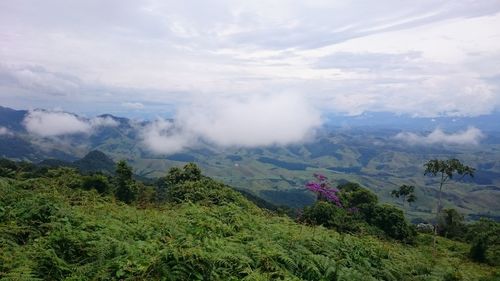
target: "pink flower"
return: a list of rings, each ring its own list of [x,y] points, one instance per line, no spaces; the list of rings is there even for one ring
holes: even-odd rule
[[[335,204],[340,207],[342,207],[340,200],[337,195],[338,191],[338,189],[332,188],[329,186],[328,182],[326,182],[326,177],[320,174],[314,174],[314,175],[319,181],[320,182],[315,182],[313,181],[306,184],[306,188],[311,191],[316,193],[320,199],[323,199],[331,202]]]

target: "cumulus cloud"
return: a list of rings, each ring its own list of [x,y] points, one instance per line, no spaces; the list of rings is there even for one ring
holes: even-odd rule
[[[281,145],[306,141],[314,135],[314,129],[321,125],[322,121],[319,111],[310,105],[305,98],[295,95],[273,95],[269,96],[255,96],[238,99],[234,98],[223,99],[191,105],[180,109],[177,114],[174,123],[159,119],[145,129],[143,134],[144,144],[154,152],[163,153],[171,153],[195,146],[200,140],[220,146],[236,146],[247,147],[264,146],[276,144]]]
[[[92,133],[94,129],[104,126],[117,126],[118,124],[116,121],[109,117],[99,117],[91,119],[86,119],[66,112],[56,111],[32,110],[27,115],[23,121],[23,124],[28,132],[37,135],[44,137],[48,137],[64,135],[77,134],[79,133],[88,134]]]
[[[411,145],[431,145],[436,144],[459,145],[478,145],[484,137],[484,135],[481,130],[474,127],[470,127],[466,130],[461,131],[454,133],[450,133],[448,134],[437,128],[432,132],[425,136],[409,132],[404,132],[398,133],[395,137],[395,139],[403,141]]]
[[[6,127],[0,126],[0,136],[10,136],[14,134],[8,129]]]
[[[139,102],[125,102],[121,104],[123,105],[122,106],[129,109],[144,109],[145,105]]]

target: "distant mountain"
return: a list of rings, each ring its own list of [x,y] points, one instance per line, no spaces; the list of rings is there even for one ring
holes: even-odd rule
[[[101,151],[96,150],[89,152],[86,156],[79,160],[72,163],[77,168],[82,172],[86,173],[87,172],[100,172],[108,174],[113,174],[115,170],[115,164],[113,160]]]
[[[38,154],[38,150],[29,142],[21,138],[13,136],[0,136],[0,157],[15,159],[25,159],[27,158],[32,159],[36,159]]]
[[[39,163],[40,166],[53,167],[70,167],[78,169],[81,173],[88,173],[99,172],[110,175],[114,173],[115,168],[115,164],[113,160],[101,151],[94,150],[90,152],[81,159],[71,162],[61,160],[57,159],[45,159]]]
[[[16,110],[9,108],[0,106],[0,127],[4,127],[12,131],[25,131],[25,129],[22,123],[28,111],[24,110]]]

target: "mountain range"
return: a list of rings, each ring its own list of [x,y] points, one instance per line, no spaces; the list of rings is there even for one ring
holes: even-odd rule
[[[436,199],[436,179],[423,176],[423,164],[430,159],[455,157],[476,169],[475,178],[453,183],[445,187],[444,200],[446,206],[453,207],[473,218],[479,215],[500,218],[500,205],[500,131],[494,123],[494,117],[462,118],[436,118],[418,118],[400,117],[388,122],[391,117],[376,113],[351,118],[330,116],[330,122],[319,130],[314,139],[303,143],[257,147],[225,147],[203,142],[194,147],[175,153],[166,154],[156,153],[144,145],[142,131],[152,121],[138,121],[106,114],[91,118],[68,113],[90,124],[97,120],[104,120],[112,125],[94,126],[89,129],[55,136],[44,136],[43,132],[36,134],[26,128],[26,119],[30,111],[0,107],[0,128],[4,128],[0,136],[0,157],[30,161],[47,165],[57,165],[61,161],[82,167],[97,167],[104,172],[110,172],[112,160],[126,159],[134,168],[134,172],[141,177],[159,177],[164,175],[169,168],[189,162],[195,162],[202,167],[206,174],[225,183],[248,192],[276,205],[286,205],[293,208],[308,205],[314,201],[314,197],[303,188],[314,173],[323,173],[335,184],[351,181],[357,182],[376,192],[382,201],[402,206],[400,202],[390,197],[390,191],[405,183],[416,186],[417,201],[407,209],[410,218],[430,218]],[[438,123],[440,128],[451,130],[471,125],[482,130],[483,137],[479,144],[449,144],[437,142],[411,144],[395,137],[404,130],[410,130],[424,136],[435,128]],[[89,157],[83,157],[95,149],[103,152],[92,152]]]

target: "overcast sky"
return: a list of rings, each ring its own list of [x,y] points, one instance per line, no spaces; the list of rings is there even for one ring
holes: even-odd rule
[[[500,108],[500,1],[425,0],[419,1],[335,1],[329,0],[283,1],[278,0],[218,1],[56,0],[38,1],[0,0],[0,105],[22,108],[53,108],[88,114],[111,113],[128,116],[181,116],[205,104],[233,106],[246,113],[270,105],[264,112],[293,110],[311,116],[311,123],[319,123],[317,112],[356,115],[368,111],[394,112],[416,116],[474,116],[490,113]],[[209,110],[219,110],[218,106],[210,106]],[[224,112],[222,116],[233,116],[231,112]],[[202,110],[199,120],[205,119]]]

